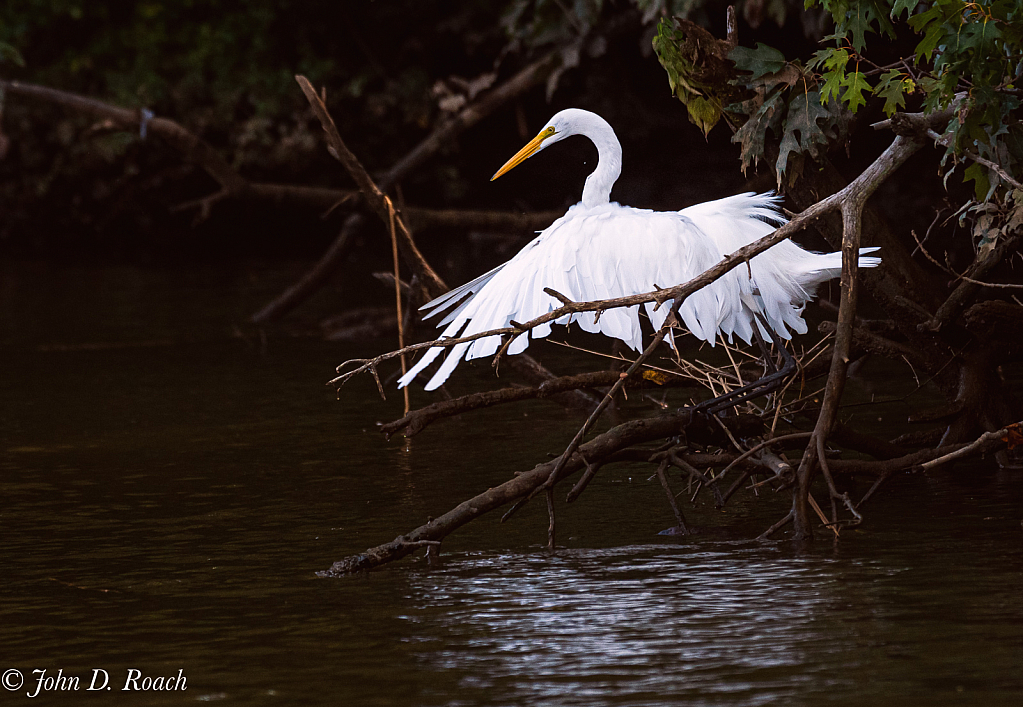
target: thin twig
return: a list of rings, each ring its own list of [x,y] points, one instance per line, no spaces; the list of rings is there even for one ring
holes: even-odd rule
[[[554,503],[553,488],[547,490],[546,496],[549,519],[548,538],[548,550],[553,553],[555,550],[556,528],[556,517]]]
[[[1016,189],[1023,190],[1023,185],[1015,179],[999,165],[968,150],[962,150],[961,154],[969,159],[990,169],[996,173],[1001,179],[1010,184]],[[948,133],[941,135],[932,129],[929,129],[926,134],[937,143],[947,147],[948,141],[951,137]]]
[[[586,470],[566,497],[566,502],[571,503],[582,493],[603,465],[603,463],[598,463],[592,464],[582,457]]]
[[[674,494],[668,482],[665,472],[669,462],[667,458],[658,465],[656,474],[661,485],[667,497],[669,505],[675,517],[677,525],[683,535],[688,535],[689,531],[682,513],[675,499]]]
[[[792,509],[786,515],[757,537],[757,540],[767,540],[775,533],[794,519],[795,513]]]
[[[773,438],[762,442],[744,452],[732,462],[728,464],[718,477],[720,478],[733,468],[757,452],[767,447],[780,443],[809,438],[813,432],[799,432]],[[724,497],[720,507],[724,505],[738,489],[741,484],[750,474],[746,474],[743,478],[737,479],[724,495]]]
[[[392,246],[396,308],[398,331],[399,348],[404,349],[404,320],[402,312],[402,302],[398,247],[395,225],[395,210],[391,199],[385,195],[386,202],[389,214],[389,228]],[[404,415],[408,415],[410,408],[408,385],[403,389],[404,397]],[[407,360],[404,353],[401,357],[401,370],[403,375],[407,373]]]
[[[968,455],[977,449],[996,441],[1004,442],[1010,439],[1010,435],[1020,435],[1023,428],[1023,420],[994,431],[985,433],[973,442],[960,449],[923,463],[919,467],[919,471],[926,472],[938,466]]]

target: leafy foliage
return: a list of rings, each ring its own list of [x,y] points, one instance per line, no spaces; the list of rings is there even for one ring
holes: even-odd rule
[[[822,41],[826,46],[805,59],[787,59],[780,51],[758,42],[756,48],[736,47],[729,55],[738,74],[730,83],[746,91],[743,99],[722,108],[718,115],[708,114],[701,125],[706,133],[722,115],[739,127],[733,139],[740,145],[744,170],[764,158],[767,132],[775,133],[781,148],[774,164],[779,182],[797,177],[802,161],[792,156],[815,157],[828,140],[839,140],[848,118],[876,98],[887,116],[908,108],[934,113],[956,105],[957,111],[945,129],[947,150],[945,164],[950,173],[965,163],[962,178],[973,182],[977,200],[983,203],[994,197],[1005,198],[1011,186],[998,171],[975,158],[1001,166],[1003,174],[1019,174],[1023,165],[1023,129],[1020,118],[1023,72],[1023,4],[1013,0],[806,0],[806,7],[820,7],[833,21],[834,31]],[[676,58],[686,47],[669,20],[662,20],[654,47],[669,74],[669,82],[675,92],[692,86],[695,70]],[[881,66],[868,56],[870,38],[903,39],[915,36],[913,52]],[[721,86],[698,85],[700,95],[713,95]]]
[[[658,24],[653,46],[660,62],[667,72],[672,91],[686,107],[691,121],[707,134],[723,115],[724,107],[728,102],[728,90],[722,90],[722,86],[728,75],[729,69],[726,58],[730,45],[714,38],[710,33],[691,22],[684,20],[672,22],[663,21]]]
[[[1019,172],[1023,156],[1010,148],[1019,141],[1020,124],[1018,83],[1023,74],[1023,5],[1013,0],[984,0],[976,3],[959,0],[937,0],[930,2],[915,0],[808,0],[808,5],[819,4],[832,15],[836,30],[830,38],[837,45],[817,52],[810,66],[821,71],[825,97],[840,96],[840,100],[854,112],[865,103],[864,94],[872,94],[884,99],[884,112],[889,115],[906,106],[907,98],[923,94],[923,109],[928,112],[940,111],[960,100],[958,114],[948,125],[948,155],[954,164],[971,153],[999,163],[1010,173]],[[895,37],[895,23],[904,22],[919,38],[912,55],[885,66],[878,66],[864,56],[867,34],[874,33]],[[986,201],[1003,181],[997,172],[974,162],[964,172],[965,178],[974,182],[977,199]],[[880,76],[872,83],[867,76]]]

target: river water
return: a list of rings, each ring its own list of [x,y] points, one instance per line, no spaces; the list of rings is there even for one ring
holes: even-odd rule
[[[446,540],[439,569],[417,557],[360,577],[327,581],[314,574],[344,556],[387,541],[564,447],[580,421],[556,407],[512,406],[437,424],[411,441],[385,441],[375,427],[400,413],[400,395],[381,402],[369,379],[353,381],[338,398],[324,383],[342,359],[386,348],[384,341],[359,351],[308,336],[273,334],[265,339],[239,325],[298,270],[262,264],[184,270],[98,269],[8,263],[0,267],[0,521],[4,575],[0,613],[0,668],[6,688],[22,673],[24,685],[0,694],[2,704],[18,704],[39,687],[38,701],[49,704],[174,705],[198,701],[292,705],[1023,705],[1023,546],[1021,477],[981,463],[894,482],[868,508],[864,526],[799,552],[784,540],[763,544],[748,540],[785,513],[785,497],[742,498],[726,512],[685,508],[702,533],[681,540],[656,534],[674,523],[655,479],[642,467],[606,468],[575,504],[561,508],[557,556],[546,554],[546,510],[534,503],[508,524],[487,516]],[[185,691],[123,691],[131,670],[149,677],[184,675]],[[327,291],[290,325],[298,330],[339,305],[339,295]],[[94,669],[107,671],[110,690],[86,691]],[[57,677],[79,676],[78,692],[57,691]]]

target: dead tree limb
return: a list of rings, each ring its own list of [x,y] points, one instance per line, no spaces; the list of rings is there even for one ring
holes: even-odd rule
[[[439,541],[457,529],[484,514],[532,493],[546,483],[561,457],[546,462],[460,504],[453,509],[408,533],[389,542],[335,562],[330,569],[318,574],[325,577],[336,577],[367,570],[408,555],[418,547],[417,543],[424,540]],[[585,467],[584,459],[603,459],[617,451],[633,445],[670,436],[677,433],[690,416],[685,413],[675,413],[656,417],[629,421],[615,427],[583,444],[565,466],[566,476]]]
[[[393,214],[398,245],[405,259],[431,296],[439,296],[449,289],[442,279],[433,270],[419,251],[413,240],[411,232],[401,215],[395,213],[389,199],[380,189],[342,139],[322,99],[305,77],[300,75],[296,79],[326,133],[330,152],[345,168],[355,181],[368,205],[373,209],[384,224],[389,224]]]
[[[337,577],[368,570],[406,556],[418,548],[438,542],[462,526],[487,513],[511,502],[527,497],[544,487],[559,462],[558,458],[548,461],[460,504],[443,515],[391,541],[335,562],[329,570],[317,573],[323,577]],[[646,419],[634,420],[621,424],[583,444],[566,464],[564,478],[586,468],[586,473],[570,494],[570,500],[578,495],[584,482],[592,478],[601,465],[618,462],[664,462],[663,454],[634,446],[675,435],[688,423],[689,416],[685,411]],[[919,451],[898,458],[877,461],[853,460],[832,460],[829,465],[839,474],[866,474],[877,477],[875,485],[855,507],[861,507],[881,483],[899,471],[926,471],[969,454],[993,451],[1003,446],[1023,443],[1023,421],[981,436],[971,444]],[[737,454],[720,452],[715,454],[697,453],[680,454],[689,464],[707,466],[731,465],[742,462]],[[758,538],[766,539],[795,519],[795,509],[791,510]],[[803,432],[770,440],[766,444],[792,441]]]
[[[925,144],[919,137],[899,135],[883,153],[847,187],[836,194],[843,217],[841,296],[833,355],[821,411],[797,472],[798,483],[793,492],[793,516],[796,538],[809,540],[813,535],[809,512],[808,496],[813,475],[818,463],[824,464],[823,446],[833,429],[846,378],[852,344],[858,291],[857,278],[863,207],[868,198],[890,175]],[[833,496],[838,493],[825,470]]]
[[[181,152],[183,158],[207,172],[222,188],[217,193],[178,205],[175,209],[202,208],[203,202],[211,203],[225,199],[250,199],[273,204],[293,204],[328,209],[343,200],[356,197],[358,190],[254,181],[250,181],[233,168],[220,152],[174,120],[155,116],[147,120],[141,110],[125,108],[75,93],[24,82],[0,80],[0,89],[12,96],[19,96],[60,106],[71,111],[95,116],[107,120],[114,128],[138,133],[144,120],[147,132],[160,136],[173,148]],[[561,216],[561,212],[549,211],[525,213],[453,209],[436,209],[406,205],[402,210],[412,228],[470,228],[514,232],[526,232],[542,229]]]
[[[658,479],[666,495],[670,507],[676,520],[676,526],[680,534],[685,535],[689,535],[690,531],[685,521],[684,516],[676,501],[674,493],[670,486],[666,475],[665,470],[671,462],[669,459],[665,459],[658,465],[656,473]]]
[[[986,451],[999,447],[1004,443],[1017,444],[1023,440],[1023,421],[1012,424],[998,430],[985,433],[973,442],[941,456],[922,463],[919,467],[919,471],[926,472],[937,466],[963,457],[980,450]]]
[[[532,399],[541,399],[551,397],[559,393],[586,388],[613,385],[619,378],[619,373],[611,371],[598,371],[576,375],[554,378],[532,387],[507,387],[496,390],[480,392],[448,400],[439,401],[409,413],[400,419],[387,423],[380,429],[389,437],[395,433],[404,430],[406,437],[411,437],[419,433],[434,421],[474,410],[502,404]]]
[[[25,97],[61,106],[68,109],[108,120],[118,128],[156,134],[165,140],[182,155],[184,159],[202,168],[217,181],[223,193],[233,196],[242,196],[248,191],[249,184],[227,161],[216,149],[177,122],[166,118],[156,117],[144,109],[129,109],[116,106],[91,98],[51,88],[23,82],[0,80],[0,89],[9,95]]]
[[[922,330],[937,332],[955,320],[972,301],[984,285],[977,281],[982,278],[1016,248],[1021,237],[1019,233],[1000,239],[990,251],[978,251],[974,261],[962,277],[963,282],[959,284],[937,310],[931,320],[918,326]]]

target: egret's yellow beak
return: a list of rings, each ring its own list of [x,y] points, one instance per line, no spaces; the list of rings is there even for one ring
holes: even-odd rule
[[[526,145],[521,149],[496,172],[490,180],[493,181],[512,169],[539,151],[544,140],[554,135],[556,131],[551,126],[542,131]]]

